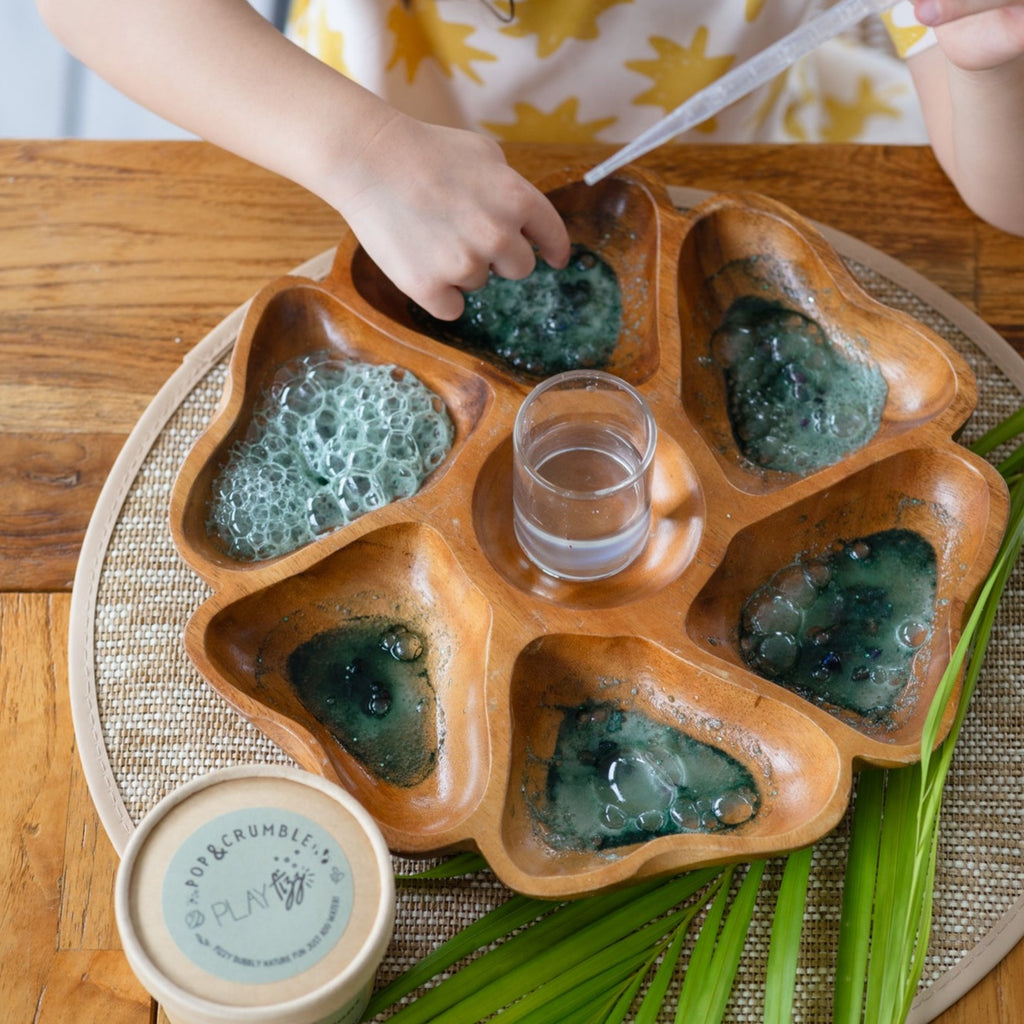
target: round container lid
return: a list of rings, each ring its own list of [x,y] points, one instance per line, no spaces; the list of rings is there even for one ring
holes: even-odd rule
[[[197,779],[166,797],[143,819],[127,846],[118,875],[115,904],[123,945],[134,972],[157,1000],[197,1020],[235,1021],[318,1020],[369,988],[392,933],[395,901],[391,859],[380,831],[366,810],[339,786],[298,769],[268,766],[223,769]]]

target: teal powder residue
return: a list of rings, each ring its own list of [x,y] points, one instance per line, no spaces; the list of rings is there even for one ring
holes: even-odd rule
[[[728,412],[735,439],[743,455],[762,468],[804,474],[839,462],[846,454],[864,446],[878,431],[887,395],[887,385],[878,367],[843,354],[812,319],[773,303],[752,297],[735,301],[712,340],[712,354],[726,376]]]
[[[372,510],[416,493],[425,479],[448,455],[455,431],[443,402],[411,373],[399,367],[334,358],[322,353],[297,359],[283,367],[255,405],[246,438],[233,444],[212,488],[207,530],[218,537],[232,557],[252,561],[281,556]]]
[[[428,778],[436,767],[439,740],[436,697],[427,669],[424,639],[404,625],[371,618],[316,634],[292,652],[287,661],[288,679],[306,709],[329,730],[341,746],[377,777],[396,786],[413,787]]]
[[[760,800],[751,773],[733,757],[645,714],[600,701],[565,710],[555,752],[548,767],[545,807],[533,809],[551,847],[566,850],[596,850],[617,847],[671,834],[718,832],[735,828],[755,817]]]
[[[754,671],[814,701],[834,705],[869,718],[881,718],[892,709],[909,680],[913,656],[930,637],[934,619],[937,566],[935,553],[930,543],[912,530],[894,529],[835,544],[821,557],[801,557],[779,570],[747,599],[741,615],[740,644],[743,656]]]
[[[619,284],[613,269],[601,257],[587,249],[575,245],[568,266],[557,270],[539,259],[534,271],[525,279],[514,281],[491,275],[484,287],[465,295],[465,310],[461,317],[452,323],[431,320],[431,329],[453,344],[492,355],[510,368],[541,378],[576,368],[602,368],[607,365],[617,345],[622,319],[622,304]]]

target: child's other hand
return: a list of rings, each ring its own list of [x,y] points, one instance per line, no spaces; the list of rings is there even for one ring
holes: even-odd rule
[[[371,258],[400,290],[437,318],[455,320],[464,309],[463,292],[481,288],[491,271],[510,279],[524,278],[535,268],[535,254],[557,268],[568,262],[570,243],[565,225],[547,197],[509,167],[498,144],[476,133],[430,125],[396,112],[381,125],[361,152],[351,154],[352,160],[335,195],[325,195],[344,217]]]
[[[968,72],[992,70],[1017,60],[1024,54],[1024,3],[1011,3],[1006,0],[915,0],[915,15],[921,23],[935,27],[937,42],[952,65]]]

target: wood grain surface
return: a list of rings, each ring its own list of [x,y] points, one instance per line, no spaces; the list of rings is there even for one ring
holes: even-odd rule
[[[185,356],[217,323],[269,281],[335,244],[344,228],[335,212],[295,186],[202,143],[0,142],[0,738],[4,751],[4,795],[0,808],[0,1020],[6,1023],[140,1024],[161,1018],[120,953],[112,912],[112,886],[117,860],[95,817],[76,755],[67,696],[67,637],[70,591],[82,539],[102,484],[124,440],[155,394]],[[715,191],[754,191],[767,194],[904,262],[967,305],[1024,353],[1024,241],[989,228],[964,207],[927,150],[911,147],[663,147],[642,162],[670,183]],[[1024,1024],[1024,943],[940,1020],[942,1024]],[[609,153],[607,148],[509,147],[509,160],[534,177],[569,164],[587,167]]]

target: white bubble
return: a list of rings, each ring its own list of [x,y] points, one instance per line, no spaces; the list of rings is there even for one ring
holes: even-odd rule
[[[319,534],[345,524],[366,512],[415,493],[427,475],[448,456],[455,431],[442,401],[412,374],[398,367],[339,360],[318,352],[282,367],[253,410],[248,437],[233,446],[212,490],[208,529],[217,534],[234,557],[253,560],[277,556],[311,541]]]

